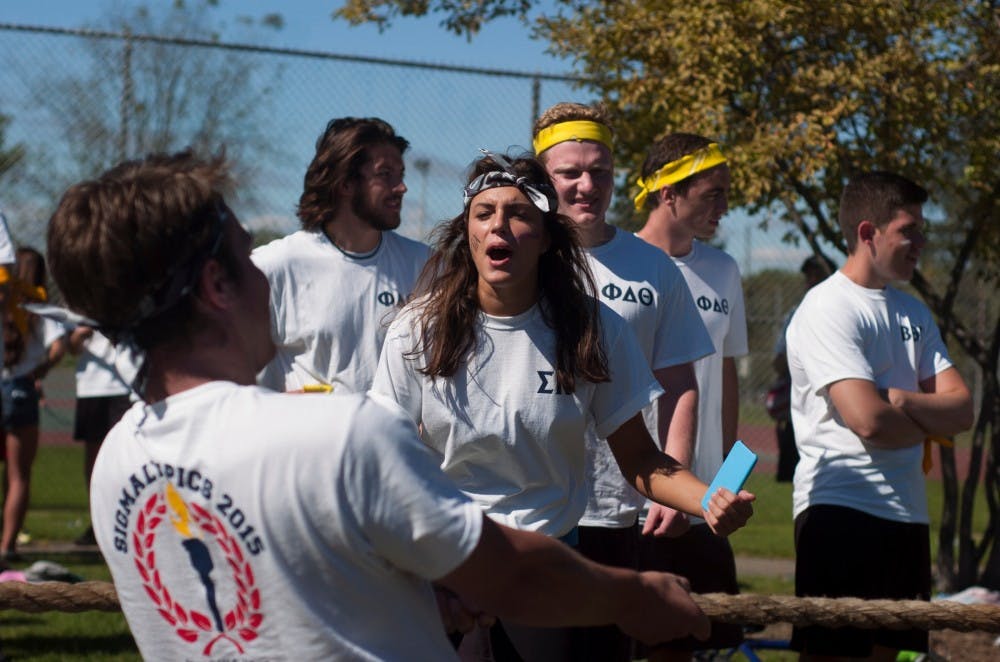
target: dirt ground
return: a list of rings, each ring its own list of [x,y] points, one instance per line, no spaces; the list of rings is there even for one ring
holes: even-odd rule
[[[927,662],[1000,662],[1000,648],[993,644],[998,635],[982,632],[960,632],[952,630],[931,631],[930,638],[930,654]],[[788,640],[791,636],[792,627],[787,624],[775,624],[769,626],[759,633],[751,636],[762,639],[779,639]],[[780,654],[759,650],[760,659],[765,661],[773,659]],[[793,654],[781,653],[781,659],[795,659]]]
[[[994,645],[997,635],[981,632],[964,633],[952,630],[932,631],[930,637],[932,655],[939,656],[931,660],[937,659],[958,662],[1000,661],[1000,648]]]

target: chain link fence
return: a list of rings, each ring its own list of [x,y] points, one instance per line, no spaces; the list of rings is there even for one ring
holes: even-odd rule
[[[294,209],[315,142],[331,118],[343,116],[378,116],[388,121],[412,143],[406,157],[408,193],[404,205],[402,233],[424,239],[435,224],[459,212],[462,175],[484,146],[493,150],[530,149],[531,124],[540,111],[557,101],[591,101],[579,78],[379,59],[239,44],[87,30],[69,30],[0,24],[0,115],[8,119],[1,151],[20,145],[25,153],[16,165],[0,175],[0,199],[18,243],[44,246],[44,226],[61,192],[75,181],[95,175],[123,159],[190,146],[205,152],[225,148],[239,183],[233,206],[242,221],[263,238],[285,234],[297,228]],[[762,429],[762,439],[770,439],[771,424],[763,408],[764,395],[775,374],[771,366],[773,345],[787,313],[803,292],[798,268],[806,252],[782,242],[780,229],[762,230],[756,221],[734,210],[723,221],[721,243],[739,262],[744,275],[751,354],[740,361],[742,422]]]

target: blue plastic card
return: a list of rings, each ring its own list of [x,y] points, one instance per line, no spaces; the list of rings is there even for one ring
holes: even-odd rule
[[[735,493],[740,491],[756,463],[758,458],[742,441],[737,440],[710,485],[701,502],[702,508],[707,509],[711,497],[719,488],[723,487]]]

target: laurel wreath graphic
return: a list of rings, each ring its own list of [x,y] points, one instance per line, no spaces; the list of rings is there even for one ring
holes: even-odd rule
[[[237,639],[228,634],[234,632],[243,643],[255,640],[264,617],[260,612],[260,596],[250,564],[245,559],[239,547],[239,542],[230,535],[222,521],[211,513],[194,503],[188,504],[196,524],[205,533],[213,536],[233,574],[237,598],[236,605],[224,615],[225,632],[215,633],[211,619],[202,612],[187,608],[173,599],[156,566],[154,544],[158,529],[166,519],[167,508],[164,497],[155,492],[140,510],[132,540],[135,565],[142,580],[143,587],[155,605],[161,617],[169,623],[181,639],[190,643],[209,638],[202,652],[206,657],[218,641],[224,639],[235,645],[239,653],[244,653],[244,648]]]

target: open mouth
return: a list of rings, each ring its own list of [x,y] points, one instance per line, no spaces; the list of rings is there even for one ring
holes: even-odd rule
[[[492,263],[497,264],[503,263],[509,260],[512,255],[512,251],[510,248],[502,246],[494,246],[486,249],[486,254]]]

